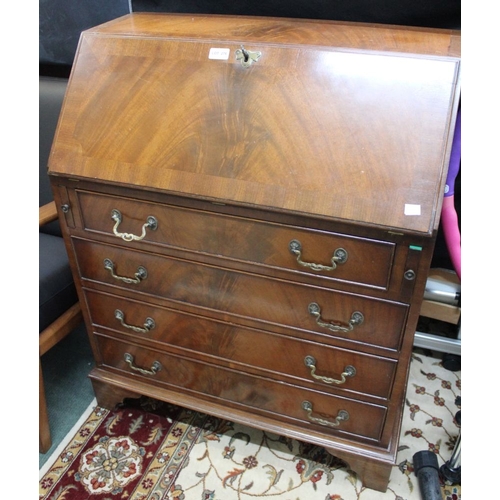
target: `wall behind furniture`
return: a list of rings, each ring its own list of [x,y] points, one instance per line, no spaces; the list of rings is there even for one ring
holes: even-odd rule
[[[215,0],[131,0],[132,10],[137,11],[177,12],[188,13],[200,12],[214,14],[248,15],[324,19],[348,21],[442,28],[460,29],[460,21],[461,5],[460,0]]]
[[[72,65],[80,35],[82,31],[102,23],[129,13],[130,9],[130,0],[39,0],[39,54],[40,72],[46,76],[50,76],[50,73],[66,72]]]

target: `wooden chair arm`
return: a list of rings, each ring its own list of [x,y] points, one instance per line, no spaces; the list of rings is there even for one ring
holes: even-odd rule
[[[40,207],[39,208],[39,227],[55,220],[58,218],[56,206],[55,201],[53,201]]]

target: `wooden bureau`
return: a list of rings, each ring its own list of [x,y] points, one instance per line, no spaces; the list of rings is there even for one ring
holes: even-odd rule
[[[132,14],[82,33],[50,158],[49,173],[96,363],[90,375],[99,404],[109,408],[125,397],[145,395],[319,445],[348,462],[368,487],[385,491],[396,457],[412,344],[438,225],[460,90],[460,32],[321,21],[242,17]]]

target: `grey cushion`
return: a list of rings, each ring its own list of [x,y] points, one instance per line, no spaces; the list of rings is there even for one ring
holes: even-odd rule
[[[43,330],[74,304],[77,302],[77,296],[63,239],[60,235],[60,230],[57,220],[55,222],[41,228],[39,232],[39,332]],[[39,206],[50,202],[53,198],[47,173],[47,164],[68,80],[53,78],[40,78],[39,93]]]
[[[62,237],[39,233],[39,330],[40,332],[48,326],[64,312],[77,302],[77,296],[64,243]]]

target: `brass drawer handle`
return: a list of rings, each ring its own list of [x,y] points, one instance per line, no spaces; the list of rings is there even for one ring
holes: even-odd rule
[[[342,421],[347,421],[349,418],[349,413],[345,410],[340,410],[337,415],[334,421],[326,420],[321,418],[313,417],[312,415],[313,411],[313,407],[311,402],[307,401],[303,401],[302,406],[303,410],[307,411],[307,418],[313,422],[317,423],[324,426],[334,427],[338,427]]]
[[[138,333],[147,333],[155,327],[155,322],[151,317],[146,318],[145,322],[143,327],[139,327],[128,324],[124,322],[124,314],[121,310],[117,309],[115,312],[115,318],[120,321],[121,325]]]
[[[291,253],[295,255],[298,263],[302,266],[307,267],[315,271],[332,271],[336,269],[338,264],[343,264],[347,261],[348,257],[347,251],[345,249],[341,248],[336,249],[331,259],[331,266],[321,264],[304,262],[301,258],[302,256],[302,246],[300,241],[293,239],[289,244],[289,249]]]
[[[135,367],[133,355],[126,353],[124,355],[124,359],[132,370],[136,371],[144,375],[156,375],[158,371],[160,371],[162,367],[160,361],[154,361],[150,370],[141,368],[136,366]]]
[[[316,375],[316,360],[313,356],[307,355],[304,360],[305,366],[311,369],[311,376],[316,379],[328,384],[333,384],[340,385],[345,383],[348,377],[354,377],[356,373],[356,369],[351,365],[347,365],[344,369],[343,373],[340,375],[341,379],[336,379],[323,376]]]
[[[111,217],[115,222],[113,229],[113,233],[117,236],[128,242],[135,241],[139,241],[143,239],[146,235],[146,229],[156,230],[158,226],[158,223],[155,217],[151,216],[148,216],[146,222],[142,227],[142,235],[138,236],[128,233],[118,233],[118,227],[122,220],[122,215],[120,211],[114,208],[111,212]]]
[[[115,269],[115,265],[111,259],[106,258],[104,261],[104,268],[109,271],[112,277],[118,280],[120,280],[128,284],[138,284],[143,280],[147,278],[147,271],[143,266],[139,266],[133,278],[120,276],[115,274],[114,269]]]
[[[327,322],[321,318],[321,311],[320,306],[316,303],[310,303],[308,307],[309,313],[316,318],[316,323],[320,326],[328,329],[335,332],[348,332],[353,330],[355,326],[358,326],[362,324],[364,320],[364,317],[362,313],[358,311],[353,312],[349,321],[347,324],[332,320]]]

